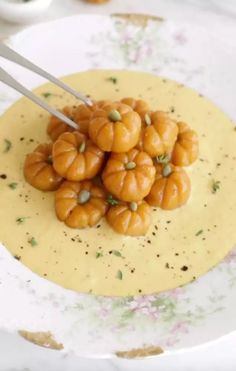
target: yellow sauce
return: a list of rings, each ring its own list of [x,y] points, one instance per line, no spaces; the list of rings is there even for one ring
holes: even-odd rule
[[[32,151],[38,143],[48,141],[46,130],[49,115],[24,97],[11,107],[0,119],[0,241],[24,264],[39,275],[64,287],[82,292],[104,295],[120,296],[155,293],[180,286],[197,278],[218,263],[234,246],[236,239],[236,200],[235,196],[236,178],[236,131],[227,116],[211,103],[193,91],[176,83],[147,74],[124,71],[90,71],[66,77],[62,80],[78,90],[90,94],[93,99],[110,99],[117,100],[126,96],[130,96],[147,100],[153,109],[172,111],[171,116],[176,119],[185,121],[198,133],[200,144],[200,159],[190,167],[186,169],[191,178],[192,186],[191,198],[186,206],[173,211],[165,211],[154,208],[152,225],[147,236],[139,238],[123,237],[115,233],[104,220],[95,228],[83,230],[72,230],[57,220],[54,210],[54,194],[37,191],[25,182],[22,169],[26,154]],[[36,93],[52,105],[58,108],[75,103],[75,99],[50,83],[36,89]],[[220,181],[220,188],[216,193],[212,193],[212,180]],[[5,139],[11,140],[12,146],[8,152],[4,153]],[[117,84],[106,79],[111,76],[117,77]],[[17,183],[15,190],[8,186],[13,182]],[[22,223],[17,223],[15,219],[26,217]],[[123,257],[115,255],[114,250],[118,250]],[[97,252],[103,255],[96,259]],[[43,97],[42,93],[49,93],[47,97]],[[122,271],[122,277],[117,271]]]

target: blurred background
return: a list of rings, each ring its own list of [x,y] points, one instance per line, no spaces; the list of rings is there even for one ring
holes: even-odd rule
[[[67,16],[83,13],[88,13],[107,14],[115,12],[128,12],[153,14],[167,18],[178,19],[190,19],[194,22],[207,24],[210,16],[212,22],[216,24],[224,18],[232,21],[236,21],[236,1],[234,0],[138,0],[0,0],[0,37],[4,38],[24,28],[29,23],[33,24],[41,22],[45,22]],[[10,23],[5,20],[12,21],[16,23]]]

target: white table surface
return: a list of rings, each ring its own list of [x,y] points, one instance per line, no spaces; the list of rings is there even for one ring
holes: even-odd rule
[[[15,335],[11,335],[0,331],[0,371],[93,371],[127,370],[146,371],[152,370],[159,371],[223,371],[236,371],[236,334],[232,334],[214,343],[202,346],[187,352],[158,357],[154,359],[133,361],[121,360],[92,360],[80,359],[72,355],[65,355],[57,351],[48,350],[34,346]],[[236,40],[236,0],[121,0],[111,0],[109,4],[99,6],[89,5],[80,0],[54,0],[47,13],[36,22],[43,22],[79,13],[92,13],[107,14],[115,12],[131,12],[155,14],[162,17],[175,19],[180,21],[186,18],[201,24],[209,24],[209,31],[214,32],[214,27],[223,27],[228,29],[228,36]],[[24,28],[26,26],[12,25],[0,20],[0,38],[2,39]]]

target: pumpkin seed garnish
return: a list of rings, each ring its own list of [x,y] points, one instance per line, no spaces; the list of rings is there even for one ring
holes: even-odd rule
[[[163,155],[156,156],[156,159],[157,163],[166,164],[170,161],[170,156],[166,154],[161,154]]]
[[[106,200],[108,204],[113,205],[111,206],[115,206],[119,204],[119,201],[117,199],[113,198],[113,196],[112,195],[108,195],[107,200]]]
[[[118,270],[116,276],[117,279],[122,280],[123,278],[123,274],[121,270]]]
[[[111,121],[116,122],[121,120],[121,115],[118,110],[113,109],[108,115],[108,117]]]
[[[219,181],[217,181],[213,180],[212,185],[212,193],[215,194],[220,188],[220,186],[221,182]]]
[[[90,197],[91,197],[91,193],[90,192],[86,190],[82,190],[79,194],[78,199],[79,204],[84,204],[89,201]]]
[[[125,166],[126,170],[131,170],[135,168],[136,167],[136,163],[132,161],[128,162]]]
[[[5,153],[9,152],[12,146],[12,144],[10,140],[6,139],[4,139],[5,147],[3,151],[3,153]]]
[[[53,162],[53,159],[52,155],[49,155],[47,159],[47,162],[50,166]]]
[[[144,120],[147,126],[150,126],[152,122],[151,119],[150,115],[147,113],[146,113],[144,117]]]
[[[130,210],[134,212],[136,212],[138,208],[138,204],[135,202],[131,202],[129,205]]]
[[[84,142],[82,142],[79,147],[79,152],[82,153],[84,152],[86,147],[86,143]]]
[[[166,165],[163,169],[162,171],[162,175],[165,177],[169,176],[172,172],[172,169],[170,165]]]

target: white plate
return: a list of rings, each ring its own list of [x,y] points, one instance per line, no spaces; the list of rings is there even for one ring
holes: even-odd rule
[[[92,357],[111,357],[118,351],[126,351],[147,346],[161,347],[165,353],[182,350],[211,341],[236,330],[235,306],[236,302],[236,252],[232,252],[220,265],[194,283],[162,294],[135,298],[108,298],[83,295],[67,290],[37,276],[11,257],[2,246],[0,254],[0,327],[13,332],[23,329],[35,332],[50,332],[58,344],[63,344],[64,352],[72,351],[81,356]],[[32,27],[7,40],[9,45],[39,65],[55,75],[60,76],[83,70],[94,68],[122,68],[146,71],[170,78],[191,86],[210,98],[227,112],[232,118],[236,118],[236,106],[233,98],[236,94],[236,74],[234,70],[236,63],[235,41],[224,38],[223,30],[215,30],[214,34],[207,33],[207,28],[193,26],[187,22],[179,24],[155,19],[149,20],[144,17],[126,19],[104,16],[80,15]],[[17,66],[4,62],[4,66],[20,81],[31,88],[43,83],[42,79]],[[15,92],[1,85],[0,102],[0,110],[4,111],[19,95]]]

